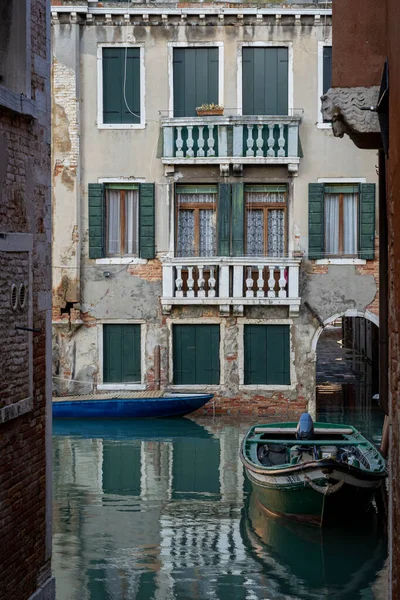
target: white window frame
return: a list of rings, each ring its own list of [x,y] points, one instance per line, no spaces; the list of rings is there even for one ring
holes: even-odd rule
[[[314,264],[327,265],[365,265],[367,261],[365,259],[353,258],[326,258],[322,259],[316,259]],[[318,178],[317,183],[345,184],[366,183],[366,178],[364,177],[354,178],[350,177],[346,178],[347,177],[342,178],[338,177],[339,178]],[[325,221],[324,223],[324,229],[325,227]]]
[[[225,330],[226,324],[223,318],[204,318],[202,319],[167,319],[167,324],[169,343],[168,347],[169,361],[169,374],[168,389],[172,391],[191,391],[201,393],[218,392],[225,382],[225,367],[224,363],[225,359]],[[178,325],[204,325],[217,324],[220,328],[220,345],[219,349],[220,369],[220,379],[219,384],[199,384],[177,385],[173,383],[174,377],[173,348],[173,334],[172,329],[175,324]]]
[[[327,41],[318,41],[318,70],[317,85],[318,89],[317,106],[317,129],[332,129],[332,123],[327,123],[323,121],[323,116],[321,112],[321,97],[323,94],[323,77],[324,73],[323,64],[323,55],[324,47],[332,47],[332,40]]]
[[[199,48],[203,47],[210,48],[214,47],[218,48],[218,104],[222,106],[224,105],[224,42],[209,42],[205,41],[203,42],[168,42],[168,74],[169,96],[168,112],[170,117],[174,116],[174,100],[173,77],[173,54],[174,48]]]
[[[297,381],[295,363],[295,352],[293,340],[293,319],[240,319],[238,322],[238,357],[239,379],[239,390],[248,391],[289,391],[296,390],[297,386]],[[244,325],[289,325],[290,378],[291,384],[244,384]]]
[[[145,106],[145,75],[144,44],[130,44],[117,42],[115,43],[99,43],[97,46],[97,125],[98,129],[144,129],[146,125]],[[109,47],[126,48],[140,48],[140,123],[134,124],[105,124],[103,121],[103,48],[111,48]]]
[[[108,391],[128,390],[137,391],[142,391],[146,390],[145,379],[145,371],[146,367],[145,358],[146,340],[147,332],[146,323],[144,320],[126,319],[103,319],[97,321],[98,362],[99,360],[98,369],[99,376],[97,386],[97,390]],[[133,325],[138,324],[142,327],[140,328],[141,342],[141,383],[103,383],[104,379],[103,366],[104,353],[103,334],[103,324],[111,325],[126,324]]]
[[[239,42],[237,48],[237,114],[241,116],[243,109],[242,68],[242,63],[243,47],[284,47],[288,49],[288,115],[292,115],[294,107],[293,71],[293,42],[286,42],[270,41],[268,42]]]
[[[106,257],[98,259],[95,259],[96,264],[101,265],[112,265],[147,264],[148,260],[133,256],[125,256],[121,257]],[[108,178],[98,178],[97,181],[102,184],[107,185],[107,183],[112,183],[131,184],[136,183],[138,184],[147,182],[145,178],[134,178],[124,177],[114,178],[110,177]],[[139,211],[140,209],[140,197],[139,199]]]

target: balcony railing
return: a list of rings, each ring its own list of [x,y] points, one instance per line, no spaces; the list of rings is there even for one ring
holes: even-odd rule
[[[300,304],[299,289],[299,268],[301,259],[293,258],[280,258],[262,257],[240,258],[219,257],[199,258],[181,258],[165,259],[163,263],[163,294],[161,300],[164,312],[170,312],[172,305],[197,305],[206,304],[219,305],[222,313],[229,312],[229,306],[234,306],[234,311],[238,314],[243,313],[243,305],[278,305],[289,306],[291,315],[298,313]]]
[[[299,162],[299,125],[301,121],[301,116],[212,116],[208,117],[162,118],[161,123],[163,134],[163,152],[162,161],[166,164],[240,163],[292,164],[296,166]]]

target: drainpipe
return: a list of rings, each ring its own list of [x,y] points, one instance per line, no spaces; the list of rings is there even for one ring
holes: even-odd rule
[[[385,420],[382,437],[381,451],[384,456],[387,456],[388,450],[388,417],[389,413],[388,398],[388,373],[389,369],[388,358],[388,296],[389,292],[388,287],[388,235],[387,212],[386,189],[386,158],[383,150],[379,149],[379,399],[380,405],[385,414]]]
[[[154,354],[154,376],[155,390],[160,390],[160,345],[156,345],[155,347]]]

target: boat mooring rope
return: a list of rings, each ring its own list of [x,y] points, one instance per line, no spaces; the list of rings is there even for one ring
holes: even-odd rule
[[[321,486],[315,483],[306,475],[304,475],[305,480],[307,481],[311,488],[320,493],[324,495],[330,495],[340,490],[344,483],[344,479],[335,484],[328,484],[325,486]]]

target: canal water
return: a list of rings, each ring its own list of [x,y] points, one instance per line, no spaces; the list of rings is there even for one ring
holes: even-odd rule
[[[196,421],[184,418],[175,420],[121,421],[54,421],[54,473],[53,564],[58,600],[232,600],[293,600],[298,599],[383,600],[386,596],[386,540],[381,523],[373,516],[364,526],[322,531],[312,527],[266,516],[255,503],[238,458],[239,443],[250,423],[208,418]]]

